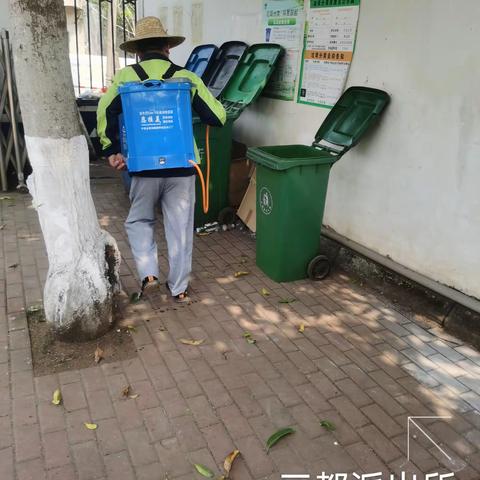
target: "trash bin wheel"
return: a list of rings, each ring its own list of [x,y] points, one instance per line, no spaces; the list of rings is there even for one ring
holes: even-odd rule
[[[311,260],[308,266],[307,272],[308,276],[311,280],[318,281],[323,279],[327,277],[330,272],[331,266],[329,259],[324,255],[318,255]]]
[[[234,208],[230,207],[226,207],[219,212],[218,219],[218,223],[221,225],[229,225],[235,222],[236,216],[236,211]]]

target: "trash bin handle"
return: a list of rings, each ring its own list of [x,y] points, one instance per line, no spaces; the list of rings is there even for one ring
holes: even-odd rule
[[[143,86],[147,87],[148,88],[161,85],[164,81],[162,80],[152,80],[148,79],[142,82]]]

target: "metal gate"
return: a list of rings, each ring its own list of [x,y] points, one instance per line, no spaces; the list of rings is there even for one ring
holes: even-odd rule
[[[135,56],[119,50],[118,45],[132,36],[137,18],[137,0],[65,0],[65,4],[67,19],[67,27],[69,34],[69,47],[74,84],[78,95],[86,90],[97,90],[106,87],[118,68],[125,66],[129,62],[135,62]]]
[[[7,176],[8,166],[12,165],[16,173],[18,181],[18,189],[26,190],[23,171],[27,160],[27,152],[23,135],[19,127],[21,122],[20,109],[15,84],[11,45],[7,30],[1,30],[0,35],[0,184],[2,191],[6,191],[8,187]]]

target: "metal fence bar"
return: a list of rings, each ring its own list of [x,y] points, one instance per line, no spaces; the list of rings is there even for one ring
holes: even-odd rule
[[[74,0],[74,15],[75,33],[76,55],[77,73],[78,89],[79,94],[80,92],[80,72],[79,51],[78,26],[78,17],[77,4],[77,0]]]
[[[98,4],[99,8],[99,27],[100,37],[99,35],[100,41],[100,51],[101,73],[101,77],[102,85],[104,88],[105,84],[104,70],[103,63],[103,38],[102,17],[102,6],[103,0],[99,0]]]
[[[111,33],[112,61],[112,70],[114,75],[116,72],[115,58],[116,52],[115,54],[116,34],[116,19],[114,19],[114,9],[116,15],[116,8],[114,8],[114,4],[115,0],[109,0],[110,2],[110,21]]]
[[[91,55],[92,57],[91,46],[91,37],[90,16],[90,1],[86,0],[87,16],[87,29],[88,45],[89,67],[89,69],[90,89],[93,89],[93,79],[92,66],[92,62]]]
[[[123,29],[123,42],[127,41],[126,40],[126,25],[125,6],[125,0],[122,0],[122,15],[123,25],[122,23]],[[124,51],[124,60],[126,66],[127,60],[127,53],[128,52]]]

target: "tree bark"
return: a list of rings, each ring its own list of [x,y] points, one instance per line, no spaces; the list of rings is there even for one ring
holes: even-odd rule
[[[49,268],[44,293],[44,306],[46,317],[57,337],[67,340],[88,340],[104,334],[111,327],[113,297],[120,289],[118,273],[120,258],[115,241],[108,233],[100,229],[89,186],[89,160],[87,144],[80,127],[69,60],[65,12],[62,0],[10,0],[13,31],[14,61],[27,148],[33,171],[27,182],[33,201],[33,206],[37,209],[49,259]]]

